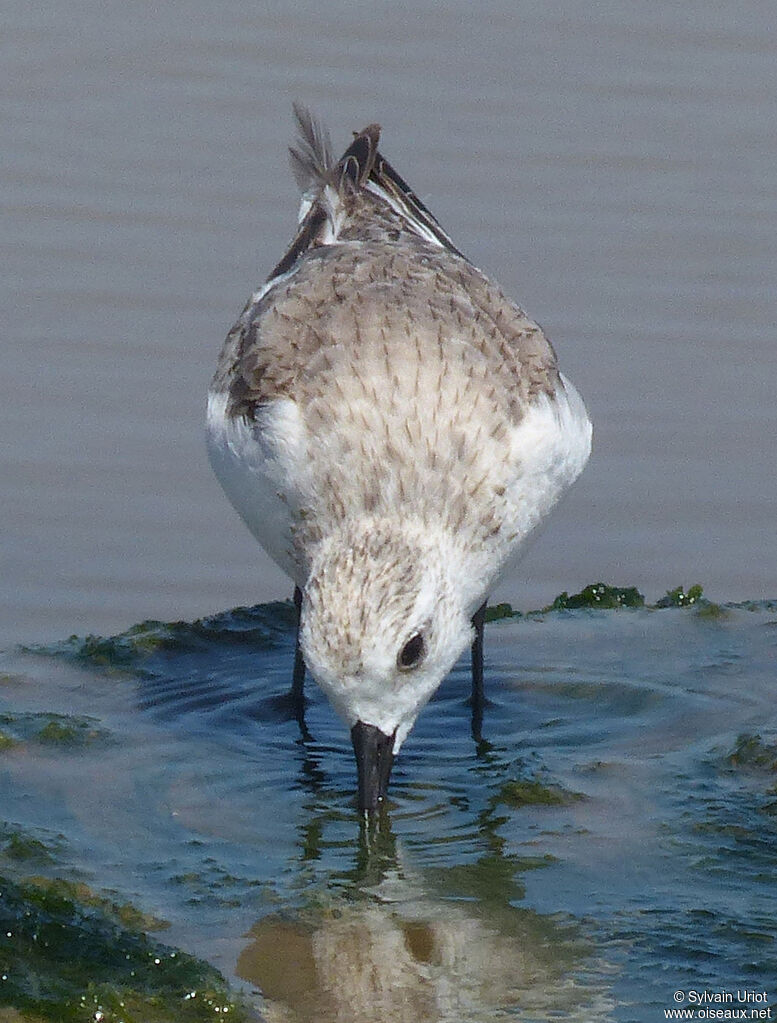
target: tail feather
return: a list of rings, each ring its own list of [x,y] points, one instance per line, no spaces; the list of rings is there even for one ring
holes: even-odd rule
[[[292,171],[299,188],[304,194],[320,189],[329,184],[333,185],[341,196],[345,191],[355,192],[362,188],[373,172],[378,156],[377,148],[380,134],[380,125],[370,124],[360,132],[354,132],[354,140],[338,162],[333,159],[330,137],[326,128],[302,104],[294,103],[293,108],[298,130],[297,141],[289,149]]]
[[[293,109],[298,129],[297,143],[289,148],[292,171],[299,188],[304,193],[324,186],[330,181],[334,165],[329,132],[311,113],[307,108],[298,103],[293,103]]]
[[[270,276],[269,281],[288,272],[305,252],[319,245],[328,244],[337,238],[341,222],[347,217],[352,198],[361,191],[369,192],[391,207],[409,229],[424,238],[464,258],[432,213],[379,152],[380,126],[373,123],[354,135],[354,140],[337,162],[333,158],[329,133],[307,108],[295,102],[293,108],[298,130],[296,142],[289,149],[292,171],[303,196],[298,231],[289,248]]]

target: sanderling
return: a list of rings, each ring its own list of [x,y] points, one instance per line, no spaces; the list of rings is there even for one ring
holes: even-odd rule
[[[514,563],[525,541],[582,470],[590,454],[591,424],[576,389],[559,372],[555,352],[539,326],[462,255],[428,209],[378,151],[380,128],[373,124],[358,133],[339,161],[333,161],[328,135],[305,110],[295,107],[300,136],[290,155],[302,198],[297,235],[265,284],[252,295],[224,345],[208,398],[208,442],[211,464],[233,506],[268,553],[293,578],[299,623],[293,690],[300,715],[305,664],[350,728],[357,762],[360,810],[373,812],[385,798],[392,761],[421,710],[467,646],[473,644],[473,696],[481,694],[483,610],[487,594]]]

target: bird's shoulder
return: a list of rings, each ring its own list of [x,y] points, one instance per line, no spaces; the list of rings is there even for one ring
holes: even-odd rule
[[[383,237],[348,239],[309,249],[290,271],[282,273],[251,297],[224,344],[213,387],[228,392],[230,414],[254,419],[257,408],[280,398],[300,399],[313,374],[331,371],[335,362],[339,371],[377,347],[386,352],[386,361],[401,367],[410,356],[424,360],[425,353],[451,347],[450,369],[455,372],[457,351],[466,353],[468,363],[480,361],[483,376],[505,386],[513,418],[519,419],[523,408],[541,393],[551,394],[559,383],[555,351],[540,327],[503,293],[502,289],[465,258],[417,237]],[[374,209],[364,219],[375,224]]]

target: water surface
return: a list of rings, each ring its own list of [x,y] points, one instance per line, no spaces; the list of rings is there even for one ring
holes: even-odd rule
[[[773,41],[777,18],[772,0],[673,3],[498,0],[485,11],[461,2],[412,4],[217,3],[199,0],[143,5],[87,0],[41,5],[6,0],[0,46],[2,372],[0,376],[0,642],[120,630],[145,617],[186,618],[290,594],[287,583],[249,539],[209,473],[202,446],[204,395],[223,338],[250,292],[275,264],[291,235],[298,197],[286,161],[293,99],[308,103],[330,124],[336,148],[369,121],[384,124],[384,152],[436,213],[457,244],[544,325],[590,408],[596,431],[593,461],[505,591],[519,606],[536,606],[598,578],[638,585],[654,599],[670,584],[702,581],[716,600],[771,598],[777,593],[775,421],[777,228]]]
[[[269,605],[187,625],[146,624],[112,640],[71,640],[44,652],[6,656],[1,691],[3,732],[15,742],[0,753],[1,818],[45,842],[58,837],[57,868],[171,923],[164,940],[208,960],[249,993],[264,1018],[290,1021],[395,1018],[409,1006],[418,1021],[569,1020],[649,1023],[673,1005],[674,990],[764,989],[777,998],[774,920],[777,915],[777,716],[773,695],[777,653],[777,605],[758,603],[723,608],[553,612],[488,625],[488,697],[482,742],[471,738],[467,664],[459,665],[419,720],[395,764],[389,816],[376,829],[361,828],[355,809],[355,769],[346,730],[311,685],[304,739],[284,703],[293,651],[290,606]],[[76,733],[58,743],[51,721]]]
[[[164,940],[215,963],[270,1020],[401,1018],[400,1002],[419,1020],[566,1019],[653,1023],[681,989],[766,988],[775,999],[775,637],[777,468],[774,443],[775,309],[774,3],[498,1],[484,10],[471,4],[235,3],[183,0],[155,6],[85,0],[44,6],[8,0],[0,42],[2,372],[0,376],[0,714],[0,867],[82,880],[170,923]],[[525,609],[598,578],[638,586],[654,599],[669,585],[702,582],[717,601],[761,601],[711,618],[691,609],[556,614],[489,625],[485,743],[471,740],[465,667],[459,666],[420,720],[395,767],[390,818],[376,833],[361,832],[353,810],[354,770],[347,735],[312,688],[307,742],[283,707],[292,649],[288,607],[230,614],[193,627],[195,617],[290,594],[289,585],[250,540],[208,473],[202,441],[203,398],[221,341],[248,294],[276,262],[290,236],[297,198],[285,155],[295,98],[315,107],[344,146],[352,130],[377,119],[384,127],[383,149],[463,249],[544,325],[595,421],[594,459],[504,592]],[[88,642],[149,618],[185,621],[177,629],[138,627],[114,642]],[[18,642],[55,640],[56,655],[13,652]],[[10,861],[38,841],[53,862]]]

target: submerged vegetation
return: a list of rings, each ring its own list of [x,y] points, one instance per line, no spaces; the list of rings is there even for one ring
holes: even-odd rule
[[[762,805],[761,810],[772,817],[777,816],[777,754],[777,738],[768,740],[758,734],[745,733],[738,736],[735,746],[726,759],[728,766],[736,770],[748,772],[765,777],[772,782],[765,788],[765,795],[769,801]]]
[[[153,654],[184,650],[195,652],[211,648],[213,644],[224,645],[247,645],[255,648],[270,649],[293,627],[295,620],[294,606],[290,601],[276,601],[249,607],[240,607],[190,622],[181,621],[171,622],[149,620],[136,624],[124,632],[110,637],[89,635],[85,637],[73,635],[64,641],[48,645],[28,647],[31,652],[67,656],[84,663],[102,667],[134,668],[140,660]]]
[[[579,592],[570,596],[566,591],[557,596],[551,604],[541,610],[543,614],[558,611],[586,609],[614,610],[623,608],[656,610],[668,608],[686,608],[695,607],[700,614],[707,615],[721,612],[719,606],[708,601],[703,596],[703,587],[699,584],[695,584],[686,589],[682,586],[678,586],[666,592],[665,596],[651,604],[646,602],[644,595],[635,587],[618,587],[598,582],[589,585]]]
[[[0,714],[0,751],[9,750],[32,743],[42,746],[63,749],[80,749],[96,745],[104,745],[110,738],[110,733],[99,725],[98,721],[91,717],[44,713],[6,713]]]
[[[66,657],[97,667],[123,668],[137,671],[139,664],[154,656],[163,656],[167,653],[197,652],[239,646],[269,650],[286,641],[295,628],[296,614],[292,601],[275,601],[248,607],[240,607],[190,622],[144,621],[119,634],[108,637],[89,635],[85,637],[72,636],[62,642],[28,647],[31,652]],[[507,602],[487,606],[485,622],[580,610],[598,610],[692,608],[701,616],[714,617],[725,613],[720,606],[705,600],[701,584],[675,587],[654,603],[650,604],[636,587],[620,587],[595,581],[573,595],[564,590],[546,607],[522,613]],[[5,740],[0,718],[0,751]],[[51,734],[56,737],[56,728],[52,725]]]
[[[62,836],[40,836],[7,823],[0,828],[0,1018],[26,1023],[86,1023],[91,1020],[106,1023],[195,1023],[223,1016],[241,1023],[252,1018],[246,1005],[232,994],[215,968],[152,938],[148,932],[163,929],[167,924],[132,905],[95,892],[83,882],[22,872],[30,869],[59,870],[65,842]],[[3,1006],[15,1011],[5,1016]]]
[[[184,953],[158,943],[141,930],[129,926],[107,903],[93,897],[81,898],[79,887],[60,882],[18,881],[0,876],[0,921],[3,937],[3,982],[0,988],[0,1004],[20,1010],[22,1019],[46,1020],[55,1023],[84,1023],[97,1020],[109,1023],[176,1023],[211,1020],[226,1012],[235,1021],[249,1020],[248,1011],[229,992],[221,975],[213,968]]]
[[[688,816],[673,825],[671,855],[687,847],[695,870],[726,878],[735,853],[737,878],[750,863],[755,884],[772,884],[774,827],[777,816],[777,746],[769,713],[754,717],[752,678],[739,665],[754,664],[771,686],[772,650],[737,643],[738,622],[764,640],[777,622],[755,622],[744,612],[777,611],[774,601],[719,607],[705,599],[700,585],[674,587],[652,605],[636,588],[593,583],[532,613],[519,643],[538,639],[537,654],[509,673],[474,755],[452,756],[469,738],[462,669],[442,709],[453,723],[450,750],[436,759],[423,752],[424,784],[403,780],[407,799],[399,820],[407,862],[378,834],[358,850],[350,813],[350,751],[327,739],[327,722],[313,719],[315,740],[298,745],[286,779],[276,765],[278,745],[264,761],[261,728],[296,727],[272,702],[286,686],[296,613],[290,601],[240,608],[193,622],[144,622],[116,636],[76,638],[35,650],[113,676],[106,690],[121,690],[122,716],[131,691],[130,714],[103,722],[88,683],[54,708],[74,713],[41,713],[40,700],[0,713],[0,766],[35,790],[38,768],[59,799],[59,777],[76,767],[76,785],[112,760],[133,770],[165,746],[150,745],[133,760],[133,714],[151,710],[168,743],[180,722],[192,778],[174,761],[160,761],[148,775],[161,792],[138,803],[144,810],[158,801],[186,811],[172,822],[176,856],[158,859],[169,902],[194,916],[243,910],[257,892],[254,962],[237,975],[251,982],[286,983],[299,963],[332,970],[334,996],[344,963],[338,953],[353,944],[354,962],[375,943],[375,961],[384,962],[387,935],[427,989],[430,975],[447,991],[462,979],[444,956],[482,970],[473,948],[509,965],[510,977],[483,974],[505,1004],[522,985],[513,976],[517,957],[531,950],[527,969],[559,989],[558,979],[577,969],[588,949],[519,905],[544,870],[563,877],[566,842],[585,853],[586,828],[597,841],[601,812],[624,776],[629,798],[617,806],[637,804],[644,766],[660,778],[661,756],[652,755],[632,774],[627,754],[637,734],[660,734],[655,748],[664,750],[672,705],[678,720],[699,721],[698,691],[729,712],[739,687],[748,700],[746,717],[726,719],[724,743],[714,714],[712,778],[714,802],[700,789],[684,786]],[[106,889],[75,866],[88,860],[65,814],[51,829],[0,823],[0,1023],[156,1023],[257,1018],[214,967],[160,941],[165,925],[156,895]],[[230,813],[264,814],[275,829],[275,813],[262,807],[260,774],[247,780],[208,760],[218,784],[203,778],[200,739],[233,742],[260,767],[272,761],[273,794],[286,783],[298,810],[298,863],[275,851],[276,832],[258,857],[247,843],[232,860],[200,842],[199,830],[212,802],[227,793]],[[643,632],[650,636],[641,675],[620,654],[602,676],[598,657],[613,634],[639,644]],[[548,653],[547,633],[564,634],[568,622],[591,643],[589,661]],[[772,919],[740,923],[732,912],[734,938],[715,939],[742,973],[735,942],[771,933]],[[669,686],[652,670],[666,631],[678,646]],[[301,929],[288,924],[315,896],[325,908]],[[488,607],[485,621],[516,620],[522,616],[507,602]],[[385,877],[390,898],[378,928],[374,892]],[[643,913],[632,921],[633,933],[661,946]],[[298,987],[313,1020],[326,1018],[302,981]],[[26,679],[0,675],[0,695],[13,695]],[[694,738],[686,775],[698,769],[699,740]],[[730,615],[726,628],[704,627],[703,618]],[[6,814],[26,820],[23,797]],[[693,920],[678,915],[675,921],[694,938]],[[282,990],[279,1003],[296,1006],[297,993]],[[479,978],[473,988],[473,1004],[485,998]],[[570,782],[569,788],[545,767],[546,760]],[[401,902],[394,901],[398,882],[409,884]],[[611,741],[622,721],[625,727],[615,753]],[[557,951],[566,941],[571,951],[560,966]],[[270,694],[257,692],[256,680],[267,678]],[[128,805],[124,819],[131,825],[139,807]],[[417,859],[420,897],[412,894]],[[607,842],[626,842],[614,827]],[[689,632],[698,648],[685,653]],[[294,836],[281,838],[293,850]]]
[[[509,808],[515,809],[527,806],[567,806],[584,798],[581,794],[567,790],[558,784],[544,781],[537,776],[520,779],[513,779],[506,782],[501,786],[497,795],[495,805],[502,805]]]
[[[735,746],[727,757],[727,763],[734,768],[772,773],[777,774],[777,740],[768,741],[758,734],[745,733],[738,736]]]
[[[83,748],[94,745],[104,744],[110,737],[109,732],[100,726],[96,718],[48,713],[33,713],[11,714],[0,714],[0,724],[13,743],[31,742],[44,746],[66,748]]]

